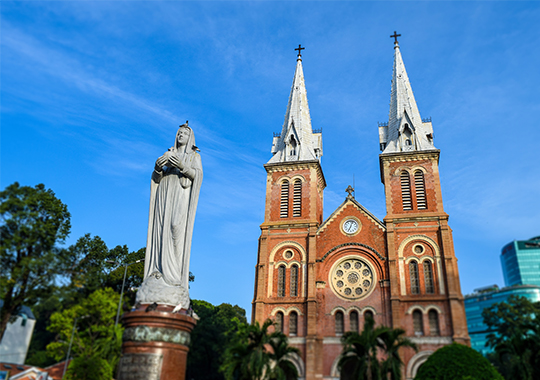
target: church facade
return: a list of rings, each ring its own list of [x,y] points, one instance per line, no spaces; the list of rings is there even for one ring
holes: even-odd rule
[[[375,324],[404,329],[408,337],[418,345],[418,353],[409,348],[400,352],[404,363],[404,378],[412,379],[418,368],[435,349],[454,342],[470,344],[451,230],[443,206],[438,166],[440,151],[434,147],[431,120],[421,119],[396,39],[395,45],[389,121],[379,125],[381,179],[384,184],[387,214],[382,222],[355,199],[350,188],[344,202],[323,221],[323,193],[326,183],[320,160],[322,153],[322,133],[312,130],[300,52],[298,58],[282,132],[273,138],[272,157],[264,166],[267,173],[265,215],[259,240],[252,319],[261,323],[270,317],[288,337],[290,344],[300,349],[301,354],[293,359],[303,379],[340,379],[338,364],[342,350],[341,337],[346,331],[361,331],[366,317],[373,317]]]

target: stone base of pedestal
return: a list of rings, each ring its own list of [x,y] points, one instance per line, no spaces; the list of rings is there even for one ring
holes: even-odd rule
[[[145,312],[147,305],[143,305],[140,309],[122,315],[122,322],[125,328],[122,347],[122,356],[119,363],[117,380],[184,380],[186,374],[187,356],[189,349],[190,335],[197,322],[183,310],[178,313],[172,313],[172,307],[159,305],[156,310]]]

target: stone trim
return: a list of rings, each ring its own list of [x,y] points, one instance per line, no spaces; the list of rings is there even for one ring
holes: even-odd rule
[[[327,258],[329,254],[343,247],[350,246],[360,246],[369,250],[376,254],[378,258],[384,261],[386,258],[384,257],[373,248],[367,245],[360,243],[355,242],[351,242],[349,243],[344,243],[334,247],[327,252],[321,259],[317,259],[316,262],[322,262]]]
[[[190,333],[185,331],[175,329],[159,327],[153,327],[144,325],[140,325],[135,327],[129,327],[124,330],[123,337],[123,341],[142,342],[149,342],[153,341],[177,344],[188,346],[190,343]]]

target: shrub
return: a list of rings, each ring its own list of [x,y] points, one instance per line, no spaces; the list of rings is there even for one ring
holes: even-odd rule
[[[414,380],[503,380],[503,378],[484,356],[472,348],[456,343],[450,345],[439,349],[429,357],[425,363],[421,365]]]

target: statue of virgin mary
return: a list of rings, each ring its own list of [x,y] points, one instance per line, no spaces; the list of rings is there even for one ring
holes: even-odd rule
[[[177,306],[177,308],[187,308],[189,304],[188,284],[191,243],[195,216],[203,174],[201,159],[195,144],[195,137],[193,131],[186,123],[177,130],[174,146],[156,160],[155,168],[152,174],[149,219],[145,261],[144,280],[137,294],[137,302],[144,303],[155,303]]]

